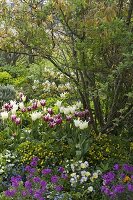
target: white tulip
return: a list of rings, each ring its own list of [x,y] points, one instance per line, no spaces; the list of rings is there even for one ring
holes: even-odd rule
[[[62,101],[58,101],[55,103],[55,107],[56,105],[59,109],[61,107]]]
[[[42,117],[42,113],[40,112],[35,112],[31,114],[31,117],[32,121],[36,121],[38,119]]]
[[[88,122],[86,121],[82,122],[81,122],[79,126],[80,129],[82,130],[87,128],[88,126]]]
[[[72,106],[74,107],[70,107],[70,110],[71,114],[74,114],[76,109],[76,106]]]
[[[74,120],[74,125],[77,127],[79,127],[81,123],[80,120]]]
[[[88,190],[89,192],[93,192],[93,186],[89,186],[91,187],[88,187]]]
[[[26,96],[25,95],[21,95],[23,96],[21,97],[23,102],[27,101],[26,100]]]
[[[82,107],[82,103],[80,101],[76,103],[76,106],[78,109]]]
[[[3,120],[4,120],[8,118],[8,112],[6,111],[2,112],[1,111],[1,116]]]
[[[70,114],[71,110],[71,107],[66,107],[68,108],[64,108],[64,114],[66,115]]]
[[[23,109],[25,107],[23,102],[20,102],[19,105],[20,109]]]

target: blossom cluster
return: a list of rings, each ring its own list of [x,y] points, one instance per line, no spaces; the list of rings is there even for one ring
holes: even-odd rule
[[[52,197],[53,195],[53,200],[54,198],[54,196],[58,194],[62,194],[64,189],[63,184],[67,181],[68,177],[67,173],[66,173],[64,168],[61,166],[56,169],[57,170],[50,168],[46,168],[39,171],[37,167],[38,161],[39,160],[38,157],[33,157],[32,162],[31,160],[30,164],[25,167],[26,177],[26,181],[24,182],[22,181],[22,177],[19,175],[13,176],[11,179],[11,186],[9,189],[4,192],[7,197],[15,199],[21,198],[22,199],[33,199],[44,200]]]
[[[88,161],[78,161],[74,162],[73,159],[71,162],[67,161],[68,164],[66,165],[67,173],[68,173],[70,177],[70,181],[71,187],[75,190],[82,190],[88,193],[94,192],[95,190],[95,182],[100,176],[102,172],[100,170],[92,171],[91,167],[89,167],[89,165]]]
[[[103,183],[101,190],[103,194],[111,199],[115,199],[122,195],[122,196],[127,195],[125,198],[131,197],[132,194],[133,196],[133,165],[125,164],[121,165],[117,164],[115,164],[112,171],[110,171],[102,175]]]
[[[59,112],[57,113],[55,113],[54,108],[47,108],[46,105],[46,100],[43,99],[39,100],[30,100],[30,102],[29,103],[25,103],[26,99],[26,96],[22,94],[20,94],[20,102],[12,101],[8,102],[10,103],[5,103],[2,108],[3,111],[0,113],[1,117],[3,120],[4,121],[10,118],[12,122],[16,125],[22,124],[22,117],[25,112],[27,114],[26,117],[28,116],[33,122],[39,119],[41,119],[46,122],[48,123],[48,124],[51,128],[55,127],[55,126],[63,123],[63,119],[66,123],[66,121],[70,122],[74,122],[75,127],[79,127],[81,129],[86,129],[88,126],[90,119],[88,110],[79,111],[79,108],[80,110],[82,106],[81,102],[78,102],[71,106],[64,107],[62,104],[62,101],[58,101],[55,103],[55,107],[57,107]],[[86,119],[87,116],[87,121],[83,119]],[[77,120],[74,118],[78,118]]]
[[[13,161],[14,160],[16,159],[17,155],[16,154],[11,152],[10,150],[5,150],[1,153],[0,154],[0,174],[6,173],[5,172],[5,170],[8,169],[8,170],[14,166]]]

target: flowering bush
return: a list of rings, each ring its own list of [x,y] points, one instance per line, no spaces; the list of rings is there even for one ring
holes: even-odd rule
[[[45,166],[52,163],[61,164],[63,160],[64,156],[65,157],[69,158],[70,155],[69,154],[70,150],[69,150],[67,145],[59,141],[51,140],[46,141],[48,142],[36,141],[32,140],[34,141],[27,141],[23,142],[18,146],[16,150],[22,164],[28,164],[34,155],[40,158],[39,163],[38,161],[38,166],[40,167]],[[60,150],[59,148],[60,145]]]
[[[123,199],[123,200],[127,199],[132,200],[133,198],[133,165],[125,164],[121,165],[117,164],[115,164],[113,168],[113,170],[109,171],[102,175],[103,184],[101,188],[102,193],[108,198],[106,199]]]
[[[91,140],[89,140],[89,132],[91,128],[89,125],[91,120],[89,116],[89,110],[82,110],[82,106],[81,102],[77,102],[73,105],[69,106],[64,106],[61,101],[57,101],[53,107],[47,107],[47,103],[45,99],[37,100],[31,100],[28,102],[26,102],[26,96],[20,93],[20,101],[16,102],[17,101],[11,101],[3,105],[1,114],[1,118],[4,125],[6,124],[5,131],[7,126],[9,127],[8,134],[14,139],[12,144],[17,146],[26,140],[30,140],[43,141],[44,143],[49,140],[53,140],[57,142],[61,141],[63,143],[71,149],[70,155],[75,156],[82,157],[88,150],[88,146]]]
[[[59,198],[61,194],[63,194],[63,198],[70,195],[65,194],[65,185],[67,182],[68,176],[65,171],[63,167],[58,167],[58,168],[54,166],[54,170],[52,166],[41,170],[41,172],[37,167],[38,161],[38,157],[33,157],[33,158],[30,164],[25,167],[26,176],[26,180],[23,182],[22,178],[20,175],[14,176],[11,178],[11,187],[7,190],[4,193],[5,196],[15,200],[22,199],[26,200],[29,199],[36,199],[40,200],[51,199],[58,199],[58,196]]]
[[[87,153],[87,158],[92,165],[98,165],[102,162],[107,163],[113,163],[118,160],[122,162],[128,162],[129,158],[130,159],[127,155],[130,151],[130,144],[126,142],[121,139],[121,142],[120,139],[116,136],[112,135],[102,134],[99,136],[93,133],[91,133],[91,137],[93,141],[89,147],[88,154]]]
[[[80,198],[87,199],[92,198],[92,199],[96,198],[97,195],[99,195],[99,191],[100,185],[99,178],[102,172],[99,170],[95,170],[91,167],[87,161],[74,161],[72,160],[68,161],[67,159],[66,164],[66,170],[69,175],[70,187],[70,193],[72,197],[72,199],[82,199]]]

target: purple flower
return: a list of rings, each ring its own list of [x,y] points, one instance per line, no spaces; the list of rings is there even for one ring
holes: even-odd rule
[[[32,185],[30,181],[26,181],[25,184],[25,188],[26,188],[30,189],[32,186]]]
[[[34,157],[33,156],[32,161],[34,161],[38,162],[39,160],[39,158],[38,157]]]
[[[40,196],[39,200],[45,200],[45,198],[41,197]]]
[[[126,175],[123,173],[121,173],[120,176],[123,180]]]
[[[47,105],[46,104],[46,100],[42,99],[41,101],[40,99],[40,104],[43,106]]]
[[[15,182],[16,181],[20,182],[22,179],[20,175],[15,176],[11,177],[11,182]]]
[[[25,171],[26,171],[30,172],[31,168],[32,167],[28,165],[25,167]]]
[[[105,184],[108,184],[114,180],[115,176],[114,172],[111,171],[107,173],[102,176],[103,179]]]
[[[66,121],[70,121],[69,122],[72,120],[72,116],[66,116]]]
[[[130,184],[130,183],[126,186],[128,187],[128,191],[129,191],[133,192],[133,184]]]
[[[19,125],[21,123],[21,119],[20,118],[16,118],[15,121],[16,125]]]
[[[110,189],[105,186],[102,186],[101,189],[101,191],[107,195],[110,195],[110,192],[112,191],[108,190]]]
[[[53,114],[53,110],[50,108],[47,109],[49,114],[52,115]]]
[[[41,181],[40,177],[34,177],[33,180],[33,182],[38,183]]]
[[[17,187],[19,186],[19,182],[15,181],[13,183],[12,181],[12,186],[16,188]]]
[[[44,189],[46,187],[47,183],[46,181],[42,180],[41,180],[40,184]]]
[[[53,183],[57,183],[59,179],[59,177],[55,175],[56,176],[52,176],[51,179],[52,184]]]
[[[125,189],[124,185],[118,184],[120,185],[113,186],[112,189],[113,189],[115,193],[122,193],[126,190]]]
[[[33,195],[33,189],[32,188],[28,188],[30,189],[28,190],[30,195]]]
[[[68,175],[64,173],[62,173],[61,176],[61,178],[66,179],[68,178]]]
[[[10,197],[14,197],[17,191],[15,190],[6,190],[5,192],[5,196]]]
[[[32,105],[32,109],[35,109],[33,110],[37,109],[37,102],[34,102]]]
[[[31,168],[30,171],[31,174],[33,174],[37,171],[36,170],[35,168]]]
[[[14,113],[12,116],[11,114],[11,120],[14,121],[15,121],[17,117]]]
[[[48,169],[43,169],[42,172],[43,175],[46,175],[51,173],[53,171],[51,169],[47,168]]]
[[[113,169],[117,171],[117,170],[121,169],[120,168],[119,164],[115,164],[113,168]]]
[[[133,172],[133,166],[126,164],[124,164],[123,167],[124,170],[128,172]]]
[[[36,167],[37,165],[37,160],[36,162],[35,160],[30,163],[30,164],[32,167]]]
[[[55,185],[55,189],[58,193],[59,192],[63,190],[63,186],[59,185],[57,185],[56,187]]]
[[[27,192],[26,191],[22,191],[22,196],[25,196],[23,197],[27,196]]]
[[[42,197],[42,193],[41,190],[36,190],[34,193],[34,198],[40,199]]]
[[[50,128],[54,128],[56,125],[56,123],[54,122],[50,122],[49,125]]]
[[[54,120],[56,124],[61,124],[62,122],[62,118],[58,118]]]
[[[62,173],[63,171],[64,173],[64,169],[61,165],[61,167],[59,167],[58,171]]]
[[[27,111],[31,111],[32,109],[32,107],[30,105],[28,108],[27,106]]]

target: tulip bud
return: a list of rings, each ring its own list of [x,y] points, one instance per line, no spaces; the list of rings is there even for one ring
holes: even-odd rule
[[[46,102],[43,98],[41,101],[40,99],[40,104],[43,106],[47,105],[46,104]]]
[[[16,125],[19,125],[21,123],[21,119],[20,118],[16,118],[15,121]]]
[[[11,114],[11,120],[14,121],[15,121],[17,117],[14,113],[12,116]]]

